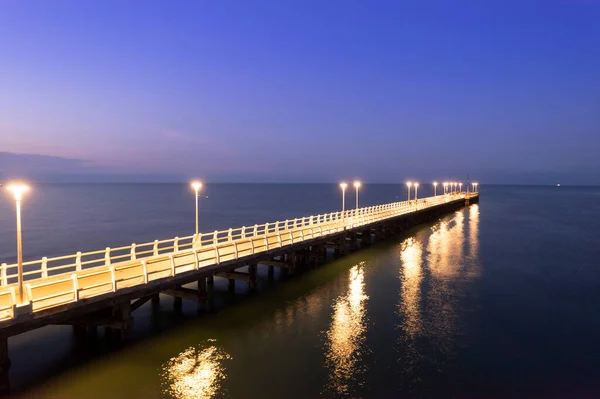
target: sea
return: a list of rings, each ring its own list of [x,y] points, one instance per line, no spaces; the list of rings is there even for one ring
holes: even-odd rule
[[[173,299],[163,295],[159,305],[148,303],[133,313],[134,323],[130,339],[121,342],[99,330],[97,338],[75,339],[71,326],[50,326],[9,338],[11,365],[5,384],[11,389],[7,397],[76,399],[83,398],[525,398],[600,398],[600,187],[480,185],[480,202],[469,206],[298,275],[268,278],[266,268],[259,267],[259,292],[249,293],[246,283],[238,282],[233,293],[227,289],[227,280],[215,278],[216,310],[199,313],[196,304],[184,300],[181,308],[174,306]],[[22,202],[24,260],[28,260],[191,235],[195,228],[195,192],[186,184],[34,184]],[[340,210],[343,197],[337,184],[206,184],[199,199],[199,223],[202,233]],[[16,261],[15,203],[5,189],[0,192],[0,263]],[[405,200],[408,196],[406,185],[363,184],[359,192],[360,207]],[[345,207],[356,206],[355,188],[346,191]],[[418,197],[433,195],[432,186],[421,184]]]

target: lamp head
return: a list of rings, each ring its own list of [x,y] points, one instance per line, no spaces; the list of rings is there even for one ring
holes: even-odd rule
[[[193,181],[191,184],[191,186],[196,192],[199,191],[202,186],[202,183],[199,181]]]
[[[347,187],[347,183],[343,182],[339,184],[341,185],[339,186],[343,189],[341,190],[345,190]]]
[[[415,187],[418,187],[419,185],[418,181],[417,183],[416,181],[414,184]]]
[[[29,186],[23,183],[12,183],[7,186],[7,188],[13,195],[16,201],[21,201],[22,197],[25,192],[29,191]]]
[[[434,181],[433,184],[435,186],[439,185],[438,184],[438,182]]]
[[[409,182],[406,182],[407,187],[409,187],[409,189],[412,185],[412,182],[408,181]]]
[[[353,184],[355,188],[359,188],[361,186],[361,182],[357,181],[353,181],[355,182]]]

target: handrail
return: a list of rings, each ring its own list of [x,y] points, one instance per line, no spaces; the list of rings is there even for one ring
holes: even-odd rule
[[[24,272],[29,292],[33,289],[74,279],[72,284],[78,288],[78,280],[98,274],[106,274],[109,269],[113,277],[111,283],[115,290],[119,281],[115,281],[115,274],[121,270],[143,265],[145,282],[149,281],[146,262],[158,258],[163,259],[168,255],[171,259],[180,255],[196,254],[197,262],[209,262],[215,258],[199,259],[199,252],[206,248],[211,250],[202,253],[213,253],[218,264],[220,258],[226,255],[219,252],[226,248],[235,253],[235,259],[239,258],[237,253],[250,251],[251,254],[282,246],[282,240],[286,241],[286,245],[303,241],[319,236],[325,236],[346,229],[350,229],[455,200],[467,197],[468,193],[457,193],[424,198],[417,200],[405,201],[309,216],[251,226],[245,226],[184,237],[179,237],[120,247],[48,258],[25,262],[24,265],[39,267]],[[17,275],[16,264],[1,264],[0,286],[10,286],[15,280]],[[74,289],[88,290],[98,285],[107,285],[108,281]],[[176,273],[177,266],[171,260],[172,275]],[[237,248],[250,242],[250,249]],[[283,237],[281,233],[290,233],[290,239]],[[101,266],[107,269],[93,271]],[[115,268],[119,264],[124,266]]]

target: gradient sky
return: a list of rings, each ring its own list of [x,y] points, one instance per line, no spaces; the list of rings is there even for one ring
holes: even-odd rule
[[[356,177],[372,182],[395,182],[410,178],[472,178],[495,183],[547,183],[600,184],[600,2],[594,0],[356,1],[260,0],[220,1],[41,1],[6,0],[0,1],[0,153],[0,178],[34,175],[90,176],[90,180],[112,176],[142,176],[146,179],[169,180],[198,176],[210,181],[258,181],[327,182]],[[6,152],[48,155],[14,162],[15,156]],[[47,170],[43,162],[54,157],[67,158],[53,161]]]

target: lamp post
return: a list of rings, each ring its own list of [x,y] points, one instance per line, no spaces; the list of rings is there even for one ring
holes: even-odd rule
[[[194,181],[191,183],[191,187],[195,190],[195,210],[196,216],[195,227],[195,231],[196,235],[198,235],[199,229],[198,225],[199,213],[199,191],[202,187],[202,183],[198,181]]]
[[[478,187],[478,183],[476,182],[474,183],[473,184],[474,188],[474,192],[479,192]]]
[[[356,196],[356,209],[358,209],[359,205],[359,189],[361,185],[362,184],[358,181],[355,181],[353,184],[355,188]]]
[[[26,184],[15,183],[7,186],[7,189],[12,192],[16,203],[16,216],[17,238],[17,253],[18,275],[19,299],[19,303],[23,303],[24,299],[23,290],[23,270],[22,247],[22,238],[21,215],[21,201],[24,193],[30,189]]]
[[[340,183],[340,185],[342,191],[342,212],[346,211],[345,210],[345,191],[347,187],[347,184],[344,182]]]
[[[445,182],[443,183],[444,191],[445,196],[448,192],[447,193],[448,187],[448,182]]]
[[[434,196],[437,196],[437,187],[438,183],[434,181],[433,183],[434,189]]]
[[[410,182],[407,182],[406,184],[408,188],[408,201],[410,201],[410,197],[412,182],[408,181]]]
[[[339,184],[342,190],[342,214],[344,230],[345,230],[346,226],[345,225],[345,191],[347,187],[347,183],[343,182]]]
[[[456,193],[456,189],[457,183],[455,182],[453,182],[453,194]]]
[[[459,192],[462,192],[462,187],[463,183],[461,182],[459,182]]]
[[[418,197],[417,195],[419,183],[417,182],[418,183],[414,183],[415,189],[415,198],[414,196],[415,201],[416,201]]]

